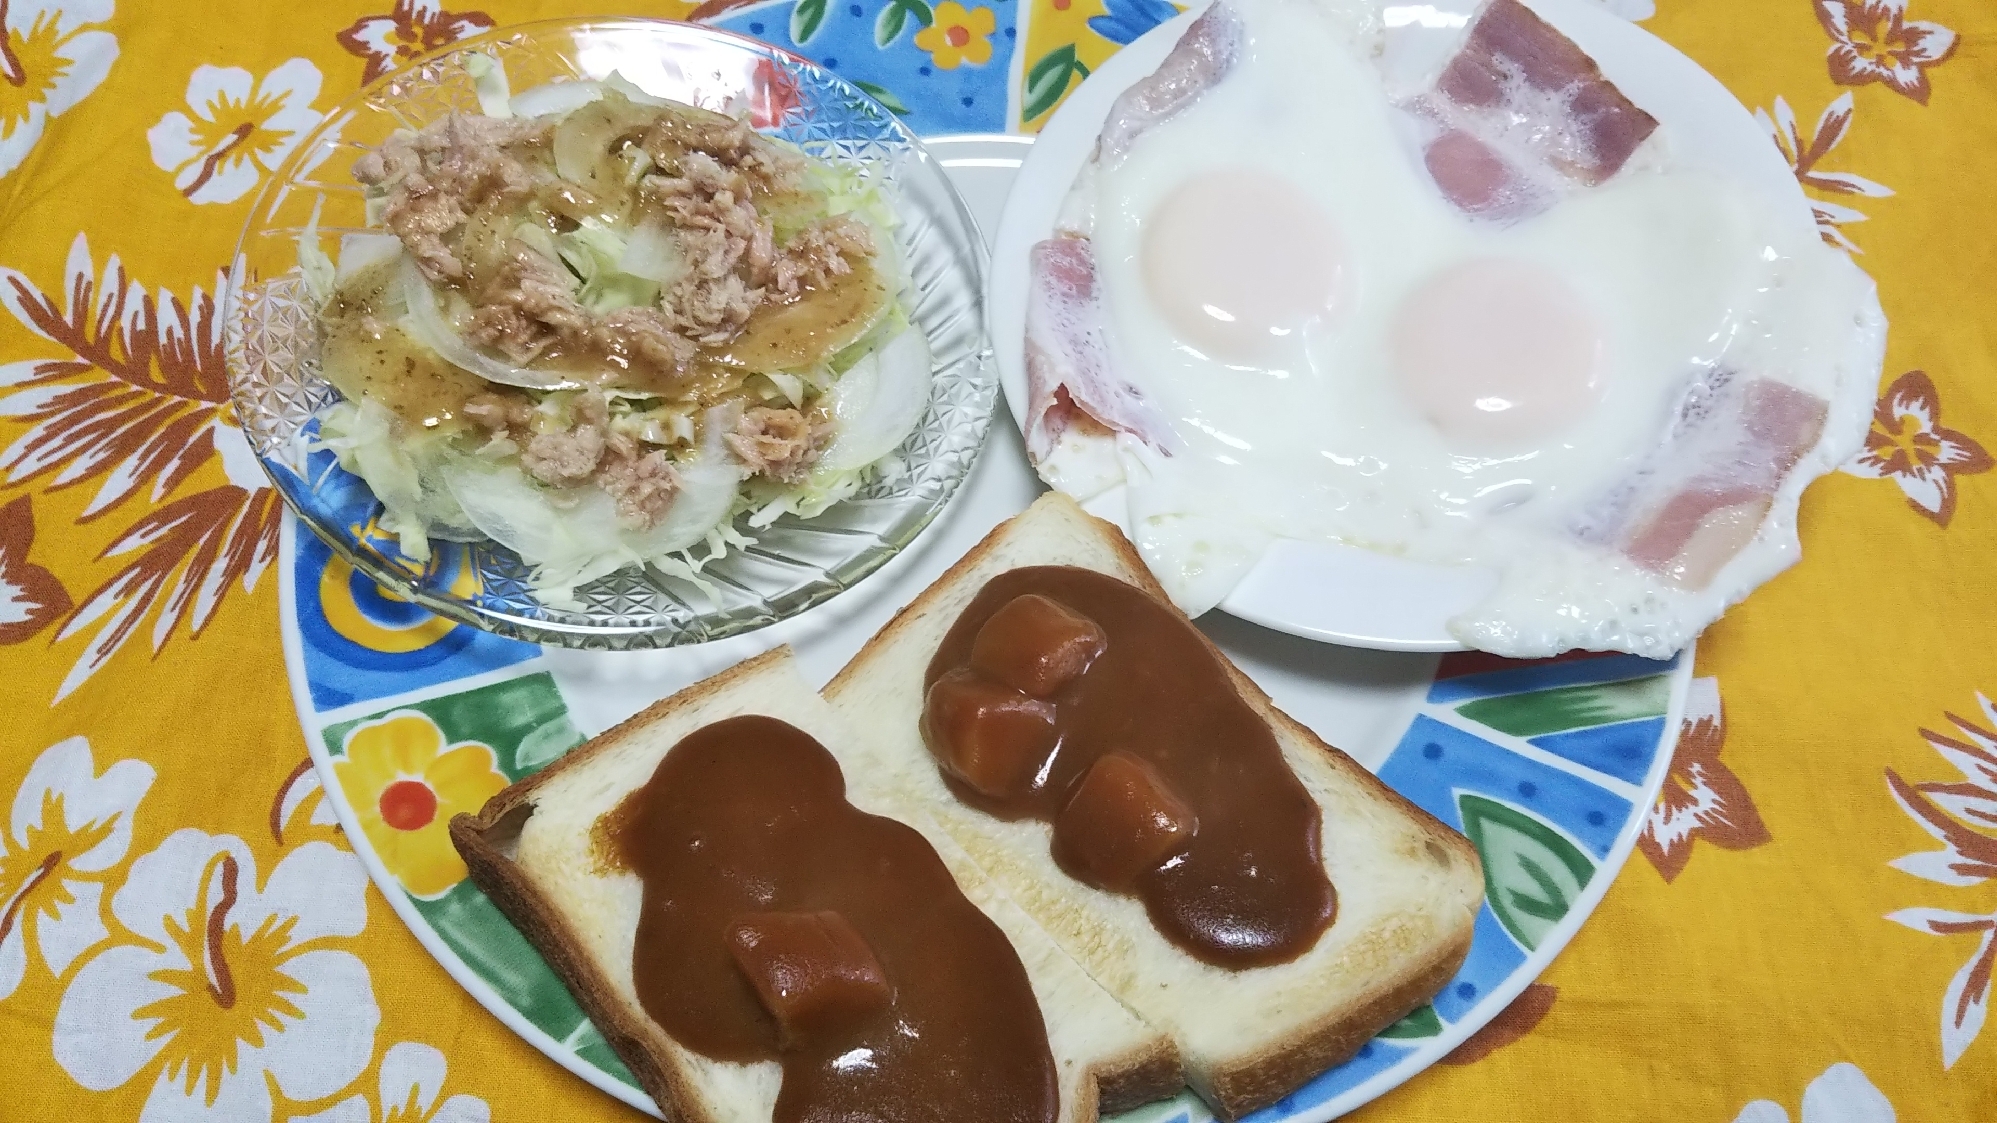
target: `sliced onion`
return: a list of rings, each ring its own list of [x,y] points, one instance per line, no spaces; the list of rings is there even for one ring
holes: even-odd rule
[[[870,464],[896,449],[913,431],[927,407],[932,379],[931,354],[921,329],[911,326],[849,368],[828,391],[830,409],[837,431],[834,439],[817,464],[821,470],[846,471]]]
[[[347,234],[342,236],[336,271],[336,283],[343,284],[353,276],[375,265],[390,261],[399,255],[402,249],[400,239],[392,234]]]
[[[567,113],[581,106],[600,99],[603,95],[603,86],[594,80],[571,80],[552,82],[513,95],[510,102],[513,115],[520,117],[536,117]]]
[[[687,274],[689,268],[678,241],[659,220],[653,219],[640,224],[629,236],[616,264],[617,271],[656,282],[662,286],[671,285]]]
[[[583,489],[574,506],[558,510],[516,465],[489,466],[471,458],[453,458],[442,466],[443,481],[472,524],[487,537],[511,549],[536,569],[535,587],[560,590],[597,578],[636,560],[621,548],[614,501],[599,489]]]
[[[650,94],[625,77],[619,71],[614,71],[601,83],[604,88],[619,93],[634,103],[655,106],[667,106],[675,104],[667,99]]]
[[[567,115],[555,128],[551,146],[557,172],[564,180],[581,185],[594,192],[603,194],[620,185],[621,173],[614,177],[602,174],[603,165],[611,157],[611,143],[618,137],[651,126],[655,115],[624,100],[601,99],[584,105]]]
[[[534,371],[510,365],[475,349],[454,330],[444,316],[434,291],[422,275],[412,258],[404,257],[400,269],[400,283],[408,310],[405,325],[412,335],[446,361],[492,382],[524,388],[548,390],[576,387],[580,384],[556,374]]]
[[[625,543],[640,556],[651,559],[697,546],[730,514],[746,470],[729,452],[722,438],[740,419],[740,406],[717,406],[705,412],[702,447],[694,458],[677,466],[680,486],[660,523],[644,533],[626,533]]]

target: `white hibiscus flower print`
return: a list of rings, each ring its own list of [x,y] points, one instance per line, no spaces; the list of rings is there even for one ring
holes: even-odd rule
[[[290,1123],[490,1123],[490,1109],[482,1099],[461,1093],[439,1100],[448,1068],[443,1053],[427,1044],[403,1042],[390,1046],[379,1065],[378,1105],[371,1105],[363,1094],[356,1094],[317,1114],[293,1117]]]
[[[1920,730],[1922,737],[1962,774],[1963,780],[1910,783],[1890,768],[1884,773],[1896,802],[1944,848],[1910,854],[1889,863],[1898,870],[1950,888],[1976,887],[1997,877],[1997,729],[1948,713],[1954,731]],[[1943,1069],[1953,1068],[1984,1027],[1997,963],[1997,913],[1983,915],[1917,906],[1899,910],[1885,918],[1914,930],[1941,937],[1976,937],[1976,947],[1947,985],[1942,999],[1940,1037]],[[1997,728],[1997,703],[1978,694],[1984,718]]]
[[[73,736],[48,748],[33,763],[14,797],[8,833],[0,838],[0,999],[13,994],[25,977],[32,945],[53,975],[65,972],[76,957],[108,934],[99,914],[108,871],[123,859],[130,844],[133,815],[155,776],[152,766],[138,760],[123,760],[97,775],[87,739]]]
[[[1831,1066],[1809,1084],[1803,1093],[1799,1123],[1895,1123],[1896,1113],[1890,1101],[1876,1088],[1855,1064],[1839,1063]],[[1734,1123],[1790,1123],[1790,1117],[1784,1107],[1773,1101],[1764,1099],[1747,1103],[1735,1118]]]
[[[147,134],[154,163],[173,175],[175,186],[194,203],[229,203],[244,197],[258,185],[264,173],[277,169],[321,116],[311,106],[321,90],[321,73],[308,59],[294,57],[258,79],[245,69],[202,65],[190,77],[186,98],[192,114],[170,111]]]
[[[113,15],[113,0],[0,0],[0,178],[9,174],[22,163],[44,133],[48,120],[73,107],[101,84],[119,53],[115,36],[101,27]]]
[[[1755,118],[1769,132],[1800,184],[1807,190],[1822,194],[1876,198],[1893,197],[1893,189],[1853,173],[1823,170],[1820,165],[1850,132],[1856,112],[1852,94],[1848,91],[1829,103],[1819,116],[1810,135],[1806,139],[1793,110],[1780,95],[1773,100],[1773,114],[1756,108]],[[1812,196],[1809,201],[1822,241],[1855,254],[1862,252],[1841,227],[1866,221],[1868,216],[1854,208]]]
[[[272,1088],[293,1101],[331,1097],[357,1079],[369,1065],[380,1016],[365,964],[342,945],[362,931],[367,917],[365,873],[353,855],[321,841],[295,847],[259,885],[254,855],[242,840],[183,828],[135,862],[112,902],[113,915],[143,942],[110,947],[87,962],[68,986],[55,1017],[54,1059],[84,1088],[100,1092],[141,1080],[151,1084],[139,1123],[264,1120],[272,1117]]]

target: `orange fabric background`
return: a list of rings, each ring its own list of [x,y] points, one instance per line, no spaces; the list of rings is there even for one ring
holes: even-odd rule
[[[1451,1059],[1357,1114],[1364,1119],[1570,1119],[1827,1120],[1831,1097],[1858,1113],[1834,1118],[1964,1120],[1997,1118],[1997,1032],[1977,1034],[1997,946],[1997,717],[1981,699],[1997,685],[1997,478],[1985,449],[1997,448],[1997,250],[1985,227],[1997,174],[1997,11],[1984,0],[1663,0],[1645,25],[1711,70],[1779,132],[1792,114],[1827,235],[1849,240],[1879,284],[1893,328],[1870,451],[1810,491],[1803,507],[1806,564],[1776,580],[1706,634],[1698,674],[1717,678],[1725,716],[1688,731],[1651,835],[1572,946],[1506,1016]],[[0,1118],[172,1118],[146,1107],[156,1084],[237,1060],[240,1045],[214,1017],[113,1085],[59,1046],[101,979],[116,979],[107,948],[160,939],[132,929],[147,857],[213,836],[214,860],[270,888],[346,845],[317,808],[278,644],[275,572],[233,573],[173,619],[172,578],[184,570],[152,549],[175,528],[142,521],[196,495],[219,511],[258,483],[223,403],[219,355],[131,359],[129,345],[77,361],[121,368],[135,395],[68,439],[102,444],[103,465],[36,474],[17,451],[34,436],[29,362],[75,358],[74,348],[0,319],[0,573],[0,797],[14,795],[0,862],[0,1045],[7,1054]],[[313,91],[258,86],[256,113],[328,107],[358,86],[369,63],[335,35],[389,9],[389,0],[282,7],[238,1],[178,9],[89,0],[34,7],[12,0],[0,107],[0,264],[60,303],[79,235],[100,271],[113,253],[144,288],[194,306],[196,287],[212,295],[249,203],[190,199],[154,131],[173,113],[198,114],[188,95],[201,66],[239,67],[261,82],[298,58],[319,76]],[[629,1119],[634,1115],[533,1051],[463,994],[367,887],[324,909],[328,930],[307,949],[363,964],[379,1023],[364,1042],[326,1042],[362,1060],[352,1079],[296,1097],[275,1077],[265,1087],[269,1118]],[[1028,60],[1066,43],[1090,66],[1115,49],[1086,26],[1100,0],[1035,0],[1020,46]],[[167,573],[165,591],[100,667],[88,663],[136,560]],[[116,438],[169,400],[188,422],[158,446],[188,469],[144,468],[144,450]],[[686,14],[686,3],[573,8],[508,0],[485,9],[500,23],[557,14]],[[48,53],[84,33],[114,38],[117,60],[78,96],[87,65]],[[113,808],[131,837],[66,827],[55,797]],[[141,464],[131,495],[93,511],[104,478]],[[476,26],[415,6],[438,43]],[[37,98],[73,101],[27,146]],[[88,775],[45,782],[77,749],[86,740]],[[102,936],[76,917],[96,908]]]

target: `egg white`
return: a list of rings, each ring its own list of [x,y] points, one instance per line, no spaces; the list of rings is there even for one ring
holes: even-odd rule
[[[1244,7],[1250,37],[1234,73],[1184,112],[1140,136],[1124,159],[1095,177],[1093,231],[1113,353],[1172,421],[1181,447],[1169,458],[1127,439],[1120,443],[1134,538],[1177,601],[1195,613],[1220,601],[1275,537],[1341,541],[1425,561],[1491,565],[1507,575],[1495,601],[1460,630],[1523,655],[1575,645],[1578,603],[1592,603],[1591,638],[1652,629],[1663,644],[1695,634],[1708,607],[1678,602],[1659,609],[1655,579],[1578,536],[1589,504],[1655,454],[1688,388],[1717,362],[1747,363],[1827,398],[1868,356],[1851,354],[1853,306],[1871,291],[1860,272],[1816,242],[1801,242],[1752,190],[1721,175],[1674,163],[1663,128],[1620,175],[1510,227],[1468,219],[1447,202],[1422,168],[1405,118],[1390,104],[1371,56],[1378,36],[1370,5],[1350,0],[1266,0]],[[1453,265],[1489,257],[1525,262],[1562,278],[1598,321],[1603,343],[1600,398],[1574,422],[1542,438],[1497,448],[1445,434],[1409,399],[1390,363],[1390,327],[1403,302],[1424,280]],[[1265,362],[1224,362],[1189,343],[1147,292],[1142,257],[1146,224],[1178,187],[1203,173],[1245,170],[1278,178],[1304,192],[1334,221],[1345,247],[1344,293],[1339,311],[1278,344]],[[1723,607],[1746,588],[1720,588]]]

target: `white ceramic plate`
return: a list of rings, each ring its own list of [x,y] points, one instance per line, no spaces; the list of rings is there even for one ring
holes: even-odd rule
[[[1298,636],[1357,647],[1401,651],[1462,651],[1446,622],[1476,605],[1493,587],[1497,576],[1490,569],[1426,564],[1337,543],[1279,540],[1219,607],[1229,614]],[[1586,0],[1524,0],[1530,7],[1586,50],[1627,96],[1658,119],[1684,161],[1733,176],[1766,193],[1778,212],[1804,229],[1813,222],[1807,201],[1780,153],[1754,118],[1715,78],[1666,43]],[[1089,156],[1113,101],[1124,89],[1154,71],[1205,4],[1200,3],[1115,54],[1076,91],[1041,132],[1022,168],[998,226],[989,281],[988,315],[1002,387],[1016,421],[1023,425],[1025,398],[1023,345],[1028,253],[1032,245],[1051,234],[1061,201]],[[1086,504],[1093,513],[1128,527],[1123,491],[1119,486]],[[1475,5],[1445,0],[1418,6],[1426,20]]]

